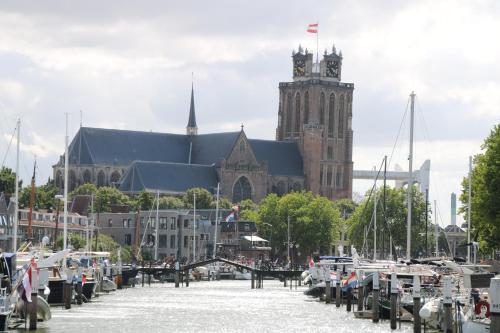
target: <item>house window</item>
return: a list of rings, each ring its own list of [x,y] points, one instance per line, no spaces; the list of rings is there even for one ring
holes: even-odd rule
[[[171,217],[170,220],[170,230],[176,230],[176,219],[175,217]]]
[[[175,247],[176,249],[175,242],[176,244],[176,239],[175,235],[171,235],[170,238],[170,248],[174,249]]]
[[[131,245],[131,234],[125,234],[125,245]]]
[[[159,238],[159,247],[164,248],[168,247],[167,246],[167,235],[160,235]]]
[[[188,236],[184,236],[184,248],[187,248],[188,246],[189,241],[189,237]]]
[[[165,217],[161,217],[160,219],[160,223],[159,228],[162,229],[167,229],[167,218]]]
[[[123,219],[123,228],[128,228],[129,227],[128,224],[128,220],[127,219]]]
[[[141,217],[140,220],[141,226],[144,227],[145,222],[145,218],[143,217]]]
[[[189,226],[189,221],[190,220],[186,219],[184,221],[184,228],[188,228]]]
[[[330,145],[327,149],[327,159],[329,160],[333,159],[333,149]]]
[[[113,225],[113,220],[112,219],[108,219],[108,227],[112,227]]]

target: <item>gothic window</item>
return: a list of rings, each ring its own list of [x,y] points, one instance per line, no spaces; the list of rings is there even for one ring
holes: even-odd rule
[[[62,173],[59,169],[56,173],[55,182],[56,187],[58,188],[62,188],[63,187],[62,174]]]
[[[234,184],[233,189],[233,202],[236,203],[240,202],[243,200],[247,199],[251,199],[252,190],[251,187],[250,183],[246,177],[243,176],[238,179],[238,181]]]
[[[327,148],[327,159],[329,160],[333,159],[333,147],[329,146]]]
[[[341,175],[340,171],[337,171],[336,176],[336,187],[338,188],[342,188],[341,179]]]
[[[114,184],[118,183],[119,179],[120,181],[121,176],[119,171],[114,171],[111,175],[111,183]]]
[[[344,99],[344,95],[341,95],[340,98],[339,112],[338,123],[338,137],[341,138],[343,137],[344,121]]]
[[[322,187],[323,183],[323,166],[320,166],[320,184]]]
[[[332,92],[332,94],[330,94],[329,102],[328,121],[328,135],[329,137],[333,137],[334,135],[334,116],[335,100],[335,96]]]
[[[69,172],[68,187],[68,191],[72,191],[77,185],[77,181],[75,172],[74,170],[70,170]]]
[[[286,130],[285,128],[286,135],[290,135],[292,122],[292,97],[290,93],[289,93],[287,97],[287,104],[286,123]]]
[[[277,183],[276,190],[276,194],[280,196],[284,195],[287,191],[286,190],[286,185],[284,181],[280,181]]]
[[[296,94],[295,103],[295,133],[296,131],[297,135],[300,130],[300,93],[298,93]]]
[[[100,170],[102,171],[99,171],[97,178],[97,186],[100,187],[105,186],[105,176],[104,171]]]
[[[91,183],[91,174],[89,170],[85,170],[83,174],[83,182],[86,183]]]
[[[302,187],[300,183],[299,182],[295,182],[292,187],[292,190],[296,192],[300,192],[302,189]]]
[[[325,96],[323,92],[322,92],[320,96],[320,111],[319,109],[320,123],[322,125],[324,125],[324,119],[325,113],[324,115],[325,107]]]
[[[309,95],[307,91],[304,96],[304,124],[308,124],[309,120]]]
[[[330,166],[328,166],[327,173],[327,186],[331,186],[332,184],[332,167]]]

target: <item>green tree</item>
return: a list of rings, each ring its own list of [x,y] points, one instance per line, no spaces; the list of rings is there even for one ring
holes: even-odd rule
[[[340,223],[340,213],[333,206],[330,200],[324,197],[314,195],[310,192],[292,192],[280,197],[274,194],[267,195],[261,202],[258,211],[258,225],[264,230],[272,229],[271,237],[274,245],[285,251],[286,247],[288,226],[288,217],[290,220],[290,228],[291,242],[299,246],[302,253],[325,252],[331,248],[333,242],[338,236],[338,227]]]
[[[2,192],[6,194],[13,194],[15,191],[15,180],[16,176],[12,169],[6,167],[2,167],[0,171],[0,193]]]
[[[159,208],[162,209],[176,209],[185,208],[185,204],[183,200],[179,198],[172,196],[162,196],[164,197],[160,197],[159,204]]]
[[[81,236],[78,234],[72,233],[68,233],[68,244],[72,246],[74,250],[79,250],[85,248],[86,244],[86,240]],[[56,240],[56,245],[58,249],[62,249],[63,247],[63,240],[64,242],[63,236],[58,236]]]
[[[188,190],[185,195],[183,199],[186,207],[193,208],[193,202],[194,194],[196,194],[196,209],[210,209],[212,205],[213,199],[212,194],[207,190],[203,188],[192,188]]]
[[[97,241],[97,249],[94,248],[95,240],[95,236],[93,242],[93,249],[99,251],[110,252],[111,261],[116,262],[118,259],[118,250],[121,246],[109,236],[103,234],[99,234]],[[130,246],[126,246],[121,248],[121,256],[122,262],[130,262],[131,258],[131,250]]]
[[[257,211],[258,207],[253,201],[249,199],[245,199],[240,202],[239,207],[239,216],[240,220],[252,221],[256,221],[258,218],[258,213]]]
[[[75,195],[94,195],[94,212],[111,212],[111,205],[127,205],[131,206],[133,202],[129,197],[121,192],[117,189],[113,187],[103,187],[97,188],[95,185],[86,183],[78,187],[72,192],[69,195],[69,200],[72,200]]]
[[[386,189],[386,224],[384,223],[383,200],[383,188],[378,189],[377,194],[377,251],[389,254],[389,238],[391,234],[394,246],[400,247],[403,251],[406,249],[407,229],[407,194],[406,189],[401,188],[397,189],[388,187]],[[363,249],[363,244],[367,245],[367,250],[371,253],[373,246],[373,230],[374,194],[368,202],[368,193],[366,198],[356,209],[347,221],[349,229],[349,233],[351,241],[360,253]],[[412,196],[411,255],[415,257],[425,253],[425,201],[422,194],[414,186],[412,189]],[[365,227],[367,231],[367,240],[365,244]]]
[[[495,125],[490,134],[485,140],[481,147],[482,153],[474,156],[474,168],[472,172],[471,203],[471,237],[475,240],[479,241],[480,245],[479,249],[484,253],[489,253],[500,248],[500,125]],[[467,177],[462,181],[462,192],[460,198],[463,205],[460,210],[464,215],[467,222],[468,187],[469,183]]]
[[[136,209],[146,210],[148,211],[156,207],[156,197],[152,194],[144,190],[142,190],[136,197],[132,204]]]
[[[54,186],[50,180],[46,184],[39,186],[35,188],[35,199],[33,209],[44,209],[51,210],[55,208],[57,204],[55,197],[59,190]],[[19,197],[19,206],[23,208],[28,208],[30,203],[31,186],[23,188],[20,192]]]
[[[219,209],[231,209],[231,208],[233,205],[230,200],[224,197],[220,197],[219,200]],[[215,200],[213,200],[211,204],[211,208],[214,209],[216,208],[217,201]]]

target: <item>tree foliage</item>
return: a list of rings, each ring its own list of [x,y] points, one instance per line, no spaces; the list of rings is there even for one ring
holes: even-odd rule
[[[176,209],[185,208],[185,204],[183,200],[179,198],[171,196],[162,196],[164,197],[160,197],[159,204],[159,208],[162,209]]]
[[[471,234],[474,240],[480,241],[480,250],[489,253],[491,250],[500,249],[500,125],[495,125],[490,134],[485,140],[481,148],[483,152],[474,157],[474,168],[472,172],[471,203]],[[464,206],[460,208],[464,215],[467,221],[468,188],[469,184],[467,176],[462,183],[462,191],[460,199]]]
[[[378,189],[377,194],[377,252],[382,252],[382,245],[385,254],[389,254],[389,238],[391,234],[394,246],[406,251],[407,229],[407,190],[402,188],[394,188],[386,187],[386,218],[387,224],[384,223],[383,200],[383,188]],[[372,252],[373,246],[373,230],[374,194],[368,202],[368,193],[365,200],[360,203],[348,220],[349,232],[351,241],[358,250],[358,252],[362,252],[365,236],[365,227],[367,231],[367,248],[368,252]],[[412,189],[412,212],[411,235],[411,256],[415,257],[425,253],[425,201],[422,194],[414,186]],[[403,253],[394,253],[400,255]]]
[[[6,167],[2,167],[0,171],[0,193],[2,192],[6,194],[13,194],[15,191],[15,174],[12,170],[12,169]]]
[[[117,189],[113,187],[103,187],[97,188],[95,185],[86,183],[78,187],[73,191],[69,195],[69,200],[73,199],[75,195],[94,195],[94,212],[110,212],[113,205],[129,205],[129,206],[133,204],[132,200],[126,195],[121,192]]]
[[[86,241],[83,237],[78,234],[74,233],[68,233],[68,245],[69,245],[75,250],[79,250],[84,249],[86,245]],[[59,250],[63,248],[63,243],[64,241],[63,236],[58,236],[56,240],[56,245]]]
[[[186,193],[183,198],[186,207],[193,208],[193,198],[196,193],[196,209],[210,209],[213,202],[213,198],[211,193],[207,190],[203,188],[190,188]]]
[[[292,192],[280,197],[275,194],[270,194],[263,199],[260,204],[258,210],[258,221],[259,227],[266,235],[269,230],[272,238],[273,246],[286,249],[286,245],[288,232],[288,217],[290,220],[290,231],[291,243],[299,245],[300,251],[304,253],[323,252],[329,251],[333,242],[338,236],[338,227],[340,223],[340,214],[336,208],[334,208],[331,201],[324,197],[314,195],[310,192]]]

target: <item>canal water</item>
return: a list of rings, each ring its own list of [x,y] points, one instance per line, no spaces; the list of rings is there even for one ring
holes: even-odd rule
[[[82,306],[73,305],[71,310],[64,310],[58,307],[52,309],[52,319],[46,323],[40,323],[37,332],[55,333],[60,332],[136,332],[279,332],[355,332],[359,333],[370,332],[391,332],[388,320],[374,325],[370,320],[355,319],[352,313],[347,313],[345,307],[338,309],[333,305],[327,305],[302,294],[306,287],[286,288],[277,280],[265,280],[263,289],[250,289],[250,281],[223,280],[207,282],[192,282],[189,287],[174,288],[172,283],[154,284],[150,286],[130,288],[103,295]],[[400,332],[412,332],[412,327],[407,324],[403,324]]]

